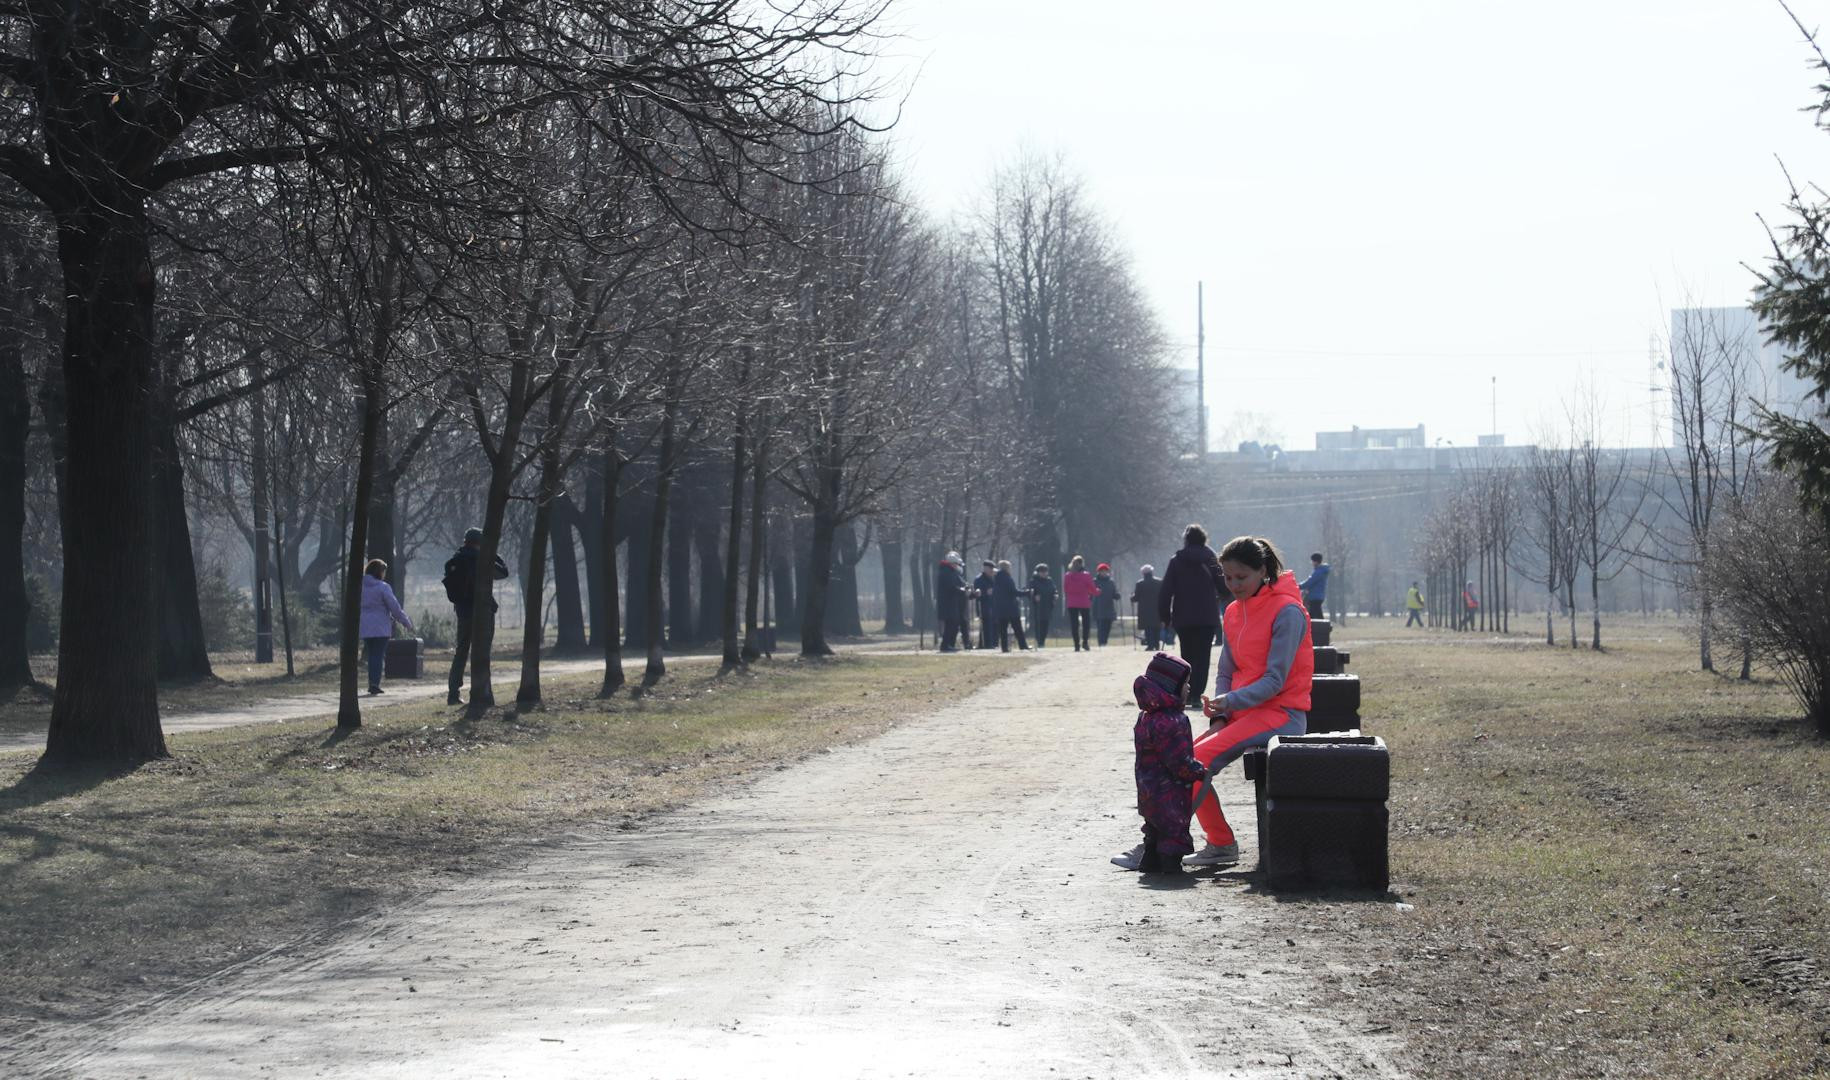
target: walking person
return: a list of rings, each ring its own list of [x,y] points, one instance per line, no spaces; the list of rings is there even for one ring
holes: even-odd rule
[[[1102,562],[1096,566],[1095,579],[1096,592],[1092,604],[1092,612],[1098,643],[1102,648],[1108,644],[1109,634],[1118,614],[1119,587],[1112,577],[1110,565]]]
[[[1207,731],[1195,739],[1192,753],[1212,777],[1251,748],[1267,745],[1273,737],[1306,734],[1306,714],[1310,707],[1314,660],[1310,621],[1293,574],[1284,570],[1280,556],[1268,539],[1244,536],[1228,542],[1218,555],[1225,585],[1232,599],[1223,614],[1224,641],[1215,673],[1215,695],[1202,698],[1203,713],[1211,722]],[[1202,850],[1184,862],[1188,866],[1225,865],[1239,862],[1237,841],[1222,811],[1217,791],[1195,808],[1207,840]]]
[[[1028,584],[1027,591],[1032,603],[1032,626],[1035,636],[1037,649],[1043,649],[1058,596],[1058,589],[1047,563],[1038,563]]]
[[[1075,651],[1090,650],[1091,610],[1093,597],[1097,590],[1093,575],[1085,570],[1084,557],[1075,554],[1070,560],[1069,567],[1062,580],[1062,591],[1069,620],[1070,634],[1073,639]]]
[[[1148,563],[1141,567],[1140,578],[1134,585],[1131,598],[1142,635],[1144,648],[1154,652],[1161,648],[1161,624],[1157,615],[1158,602],[1162,584],[1154,575],[1154,567]]]
[[[1184,545],[1171,559],[1165,568],[1158,600],[1157,617],[1160,624],[1173,627],[1181,655],[1192,667],[1189,692],[1195,701],[1207,689],[1213,644],[1220,627],[1220,598],[1223,587],[1218,557],[1208,545],[1206,530],[1200,524],[1190,524],[1183,532]]]
[[[1406,628],[1414,625],[1421,627],[1425,624],[1422,617],[1426,605],[1417,580],[1410,584],[1405,600],[1405,606],[1407,610],[1407,619]]]
[[[1462,594],[1463,615],[1461,625],[1461,629],[1474,629],[1480,605],[1472,580],[1465,584]]]
[[[963,617],[966,586],[959,568],[950,556],[941,559],[935,578],[936,615],[941,624],[943,636],[939,652],[957,652],[959,647],[957,643],[964,629]]]
[[[1000,651],[1010,652],[1010,636],[1014,633],[1019,651],[1028,651],[1029,647],[1021,622],[1020,595],[1008,560],[1000,560],[997,564],[990,592],[990,598]]]
[[[1330,565],[1324,562],[1322,553],[1316,552],[1310,556],[1312,567],[1310,574],[1299,586],[1300,591],[1308,612],[1311,618],[1324,618],[1324,604],[1327,580],[1330,573]]]
[[[997,631],[995,626],[992,593],[997,565],[992,560],[983,560],[981,573],[972,581],[972,595],[977,605],[980,622],[980,649],[992,649]]]
[[[483,532],[480,528],[473,527],[465,531],[463,545],[445,564],[443,582],[448,598],[453,604],[456,623],[455,651],[448,681],[448,705],[462,704],[460,693],[471,644],[471,622],[476,568]],[[509,577],[509,569],[499,554],[494,558],[494,580],[501,580]],[[492,596],[490,600],[492,617],[498,606]]]
[[[371,559],[366,565],[362,585],[359,629],[365,648],[369,681],[368,694],[373,695],[383,694],[382,681],[388,645],[395,625],[401,626],[409,633],[416,633],[413,623],[401,606],[391,587],[385,579],[387,564],[382,559]]]

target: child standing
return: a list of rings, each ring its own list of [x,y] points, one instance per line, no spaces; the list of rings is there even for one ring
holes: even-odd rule
[[[1148,873],[1179,873],[1182,857],[1194,851],[1189,825],[1192,814],[1192,785],[1206,778],[1206,770],[1192,753],[1192,727],[1182,705],[1192,668],[1185,660],[1159,651],[1153,656],[1144,673],[1134,680],[1133,691],[1140,710],[1134,729],[1135,765],[1138,810],[1143,819],[1144,843],[1111,860],[1115,865]]]

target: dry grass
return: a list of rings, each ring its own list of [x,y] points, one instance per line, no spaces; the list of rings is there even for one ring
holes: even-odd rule
[[[1391,904],[1331,907],[1334,917],[1395,946],[1395,959],[1348,992],[1408,1040],[1421,1073],[1444,1076],[1795,1077],[1830,1074],[1830,819],[1830,746],[1814,737],[1781,687],[1769,679],[1747,684],[1695,670],[1696,647],[1680,624],[1641,623],[1603,628],[1610,652],[1549,650],[1541,644],[1400,631],[1389,622],[1351,624],[1339,639],[1365,683],[1365,721],[1393,747],[1392,888],[1416,909],[1400,913]]]
[[[436,883],[441,875],[474,872],[524,841],[550,836],[573,823],[610,820],[637,828],[641,814],[684,802],[744,773],[875,732],[956,699],[1018,666],[977,657],[849,657],[814,663],[782,661],[722,679],[708,666],[683,668],[654,694],[594,701],[595,676],[550,680],[545,710],[521,715],[499,711],[471,724],[431,704],[393,707],[348,739],[337,740],[318,719],[173,738],[172,758],[124,775],[32,772],[29,757],[0,760],[0,968],[0,1044],[41,1017],[93,1015],[293,940],[319,934]]]

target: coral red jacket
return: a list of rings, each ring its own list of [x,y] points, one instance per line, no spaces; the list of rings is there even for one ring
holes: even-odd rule
[[[1314,652],[1307,611],[1293,573],[1285,572],[1273,583],[1247,599],[1233,601],[1223,612],[1224,645],[1234,665],[1233,687],[1240,690],[1263,677],[1267,666],[1273,622],[1284,608],[1294,606],[1303,612],[1304,632],[1280,692],[1258,708],[1276,707],[1308,712],[1311,704],[1311,688],[1314,670]]]
[[[1062,588],[1066,608],[1091,608],[1092,598],[1098,590],[1092,574],[1082,570],[1066,572],[1062,580]]]

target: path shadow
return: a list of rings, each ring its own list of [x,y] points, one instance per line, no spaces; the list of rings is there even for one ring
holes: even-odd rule
[[[1214,884],[1236,887],[1248,895],[1266,897],[1280,904],[1347,903],[1400,903],[1403,898],[1388,890],[1357,889],[1338,887],[1298,889],[1272,889],[1263,871],[1255,866],[1247,867],[1243,865],[1213,868],[1208,867],[1192,868],[1183,876],[1209,881]]]

